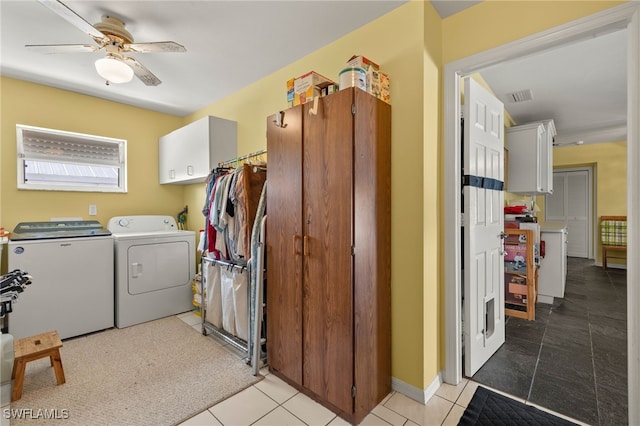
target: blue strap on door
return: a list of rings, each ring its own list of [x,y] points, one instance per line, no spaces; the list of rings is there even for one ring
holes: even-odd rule
[[[491,190],[504,191],[504,182],[496,179],[486,177],[482,177],[473,175],[463,175],[462,186],[471,186],[479,188],[487,189]]]

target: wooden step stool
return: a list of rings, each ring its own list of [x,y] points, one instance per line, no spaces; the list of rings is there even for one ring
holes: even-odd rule
[[[65,384],[65,378],[59,350],[63,345],[56,330],[49,332],[21,339],[14,342],[14,363],[12,373],[12,379],[14,379],[11,402],[21,399],[24,380],[25,369],[28,362],[47,357],[49,357],[55,372],[57,384]]]

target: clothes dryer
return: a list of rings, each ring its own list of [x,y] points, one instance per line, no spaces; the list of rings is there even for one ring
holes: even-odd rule
[[[139,215],[135,216],[118,216],[110,219],[107,227],[114,239],[115,285],[115,324],[118,329],[191,310],[192,293],[191,284],[195,274],[195,259],[196,253],[195,232],[178,229],[175,219],[171,216],[155,215]]]

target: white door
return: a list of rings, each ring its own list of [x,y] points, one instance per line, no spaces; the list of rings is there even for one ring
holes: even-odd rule
[[[569,171],[554,171],[554,193],[545,197],[545,222],[561,222],[565,224],[568,230],[567,243],[567,255],[571,257],[589,258],[591,252],[590,243],[591,239],[590,235],[591,221],[590,172],[586,169],[578,169]]]
[[[504,305],[504,261],[503,257],[504,195],[501,188],[495,189],[495,184],[504,182],[504,135],[503,104],[469,77],[465,81],[463,169],[465,184],[463,188],[464,228],[464,275],[463,300],[464,374],[471,377],[495,352],[505,342]]]

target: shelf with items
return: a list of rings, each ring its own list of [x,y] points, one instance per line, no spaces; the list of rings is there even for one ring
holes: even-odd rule
[[[504,268],[505,314],[529,320],[535,320],[536,284],[536,267],[534,259],[535,245],[534,231],[526,229],[505,229],[506,237],[504,241],[505,261]]]

